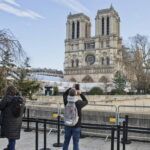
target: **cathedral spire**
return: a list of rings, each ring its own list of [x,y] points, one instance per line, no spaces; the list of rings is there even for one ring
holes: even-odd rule
[[[114,9],[114,8],[112,4],[111,2],[110,9]]]
[[[70,16],[73,14],[70,12],[69,15]]]

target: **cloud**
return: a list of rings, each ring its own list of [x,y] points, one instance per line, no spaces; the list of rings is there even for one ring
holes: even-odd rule
[[[61,3],[65,5],[73,10],[77,12],[81,12],[90,13],[89,9],[87,8],[77,0],[52,0],[58,3]]]
[[[18,7],[20,7],[20,3],[19,5],[15,0],[3,0],[4,2],[14,5]]]
[[[2,10],[9,13],[13,14],[20,17],[25,17],[33,19],[44,19],[44,17],[37,13],[31,10],[25,10],[25,11],[14,7],[4,3],[0,3],[0,10]]]

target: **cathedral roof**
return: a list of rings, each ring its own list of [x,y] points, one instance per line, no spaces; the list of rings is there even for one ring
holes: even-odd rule
[[[83,13],[73,14],[70,13],[68,16],[68,19],[78,18],[79,17],[83,17],[87,19],[88,20],[90,20],[90,18]]]
[[[110,8],[98,10],[98,15],[100,13],[104,13],[115,12],[117,16],[118,15],[119,17],[118,13],[114,8],[112,4],[111,4]]]

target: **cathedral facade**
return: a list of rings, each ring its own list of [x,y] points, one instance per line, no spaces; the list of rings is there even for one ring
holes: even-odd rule
[[[120,18],[116,10],[112,6],[107,9],[103,9],[98,11],[95,19],[95,35],[91,37],[91,25],[90,18],[83,13],[75,14],[69,14],[67,19],[66,28],[65,53],[64,70],[64,77],[66,80],[80,82],[110,82],[113,80],[114,76],[117,71],[122,71],[123,68],[122,63],[122,40],[120,36]]]

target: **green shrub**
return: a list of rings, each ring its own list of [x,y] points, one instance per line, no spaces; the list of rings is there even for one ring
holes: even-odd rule
[[[112,89],[111,91],[111,95],[126,95],[126,92],[123,90],[116,89]]]
[[[59,91],[57,86],[53,88],[54,90],[53,96],[54,95],[59,95]]]
[[[103,90],[101,88],[97,87],[93,87],[88,93],[88,95],[102,95],[103,94]]]

